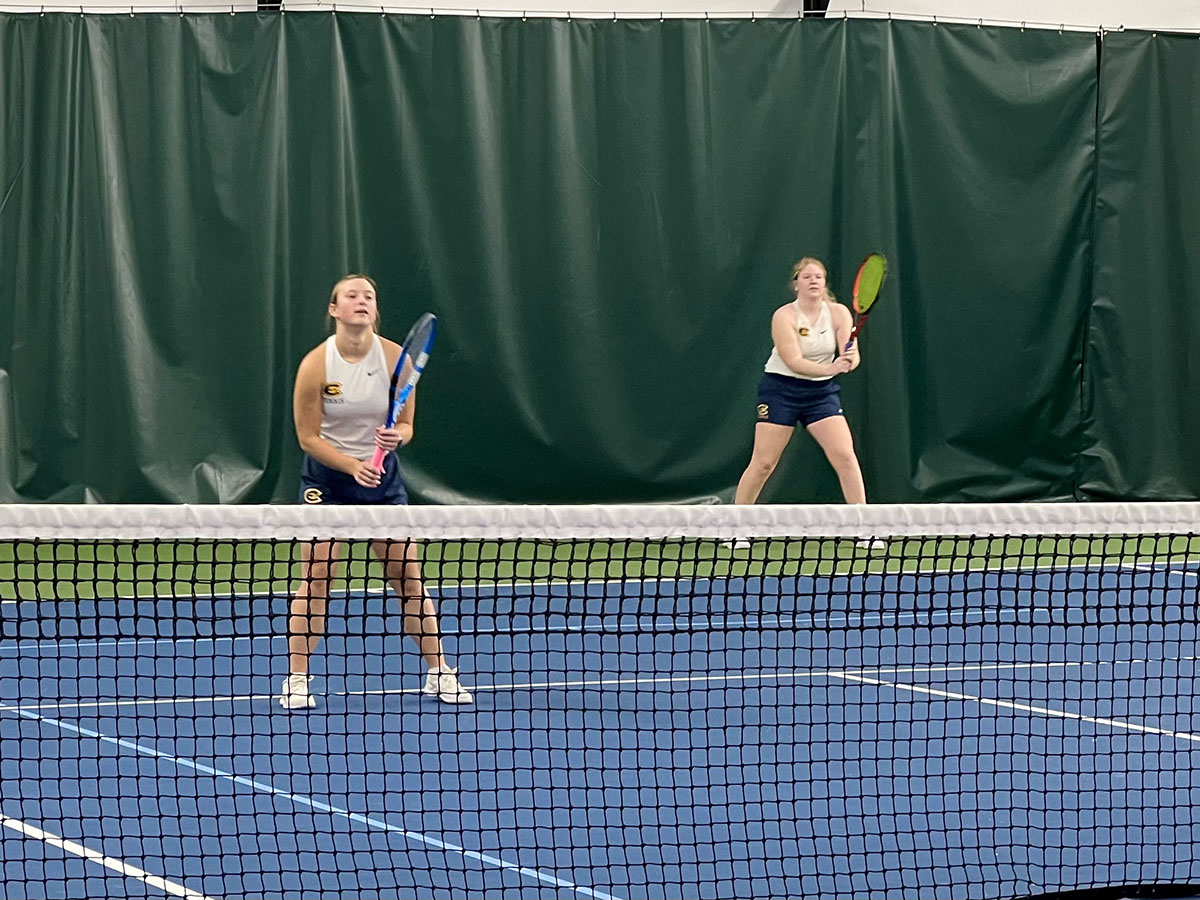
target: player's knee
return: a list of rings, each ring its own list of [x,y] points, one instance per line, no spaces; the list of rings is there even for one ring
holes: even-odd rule
[[[327,597],[333,576],[331,568],[327,566],[313,565],[303,579],[300,586],[309,597]]]
[[[778,463],[778,458],[760,457],[754,457],[751,461],[750,467],[753,474],[759,477],[764,478],[768,477],[775,469]]]
[[[401,583],[401,591],[400,598],[406,612],[419,612],[426,599],[422,583],[418,581],[406,580]]]
[[[858,465],[856,456],[852,446],[837,448],[828,452],[827,456],[830,462],[837,471],[849,471],[854,469]]]

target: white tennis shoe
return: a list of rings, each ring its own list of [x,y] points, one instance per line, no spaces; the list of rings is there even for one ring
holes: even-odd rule
[[[290,674],[284,679],[279,700],[280,706],[286,709],[310,709],[316,707],[316,699],[309,691],[310,676],[303,674]]]
[[[449,667],[435,667],[429,669],[423,688],[423,693],[435,697],[443,702],[451,704],[468,704],[473,702],[473,696],[459,681],[457,677],[457,669]]]

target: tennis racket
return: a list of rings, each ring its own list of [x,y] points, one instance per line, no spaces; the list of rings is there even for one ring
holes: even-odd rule
[[[386,429],[393,427],[398,415],[411,395],[426,365],[437,331],[437,318],[431,313],[425,313],[414,323],[402,345],[400,356],[392,373],[389,391],[389,409],[385,425]],[[386,452],[380,447],[376,447],[371,463],[373,468],[382,472]]]
[[[859,267],[852,290],[855,321],[853,329],[845,348],[847,352],[864,326],[871,310],[878,298],[887,273],[887,262],[885,257],[880,254],[870,254]]]

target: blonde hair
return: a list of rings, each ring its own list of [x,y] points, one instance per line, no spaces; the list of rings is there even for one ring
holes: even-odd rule
[[[827,300],[831,302],[836,302],[836,298],[829,286],[828,281],[828,273],[825,264],[817,258],[807,256],[800,259],[792,268],[789,283],[793,288],[801,271],[809,265],[815,265],[821,268],[827,280],[825,291]]]
[[[330,297],[329,305],[336,305],[339,288],[345,283],[351,280],[361,279],[369,283],[376,296],[377,310],[375,320],[372,325],[374,332],[379,334],[378,289],[375,280],[366,274],[350,273],[339,279],[333,286]],[[330,332],[336,328],[335,321],[330,315]]]

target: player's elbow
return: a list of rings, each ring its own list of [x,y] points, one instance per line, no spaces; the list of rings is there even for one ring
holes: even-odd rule
[[[315,435],[306,433],[298,433],[298,441],[301,449],[305,454],[312,455],[315,447],[319,440],[319,435]]]

